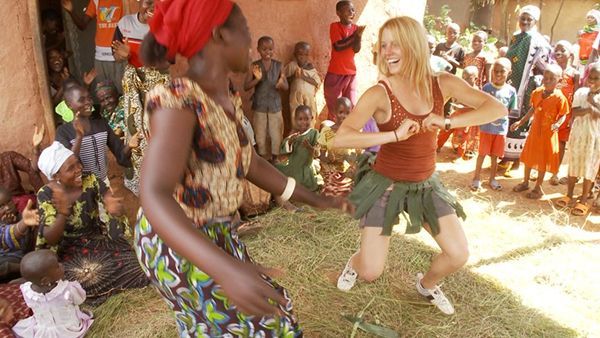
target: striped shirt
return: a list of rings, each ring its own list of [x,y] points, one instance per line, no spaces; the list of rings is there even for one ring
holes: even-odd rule
[[[125,146],[121,140],[116,136],[104,118],[100,118],[90,119],[90,129],[83,137],[80,149],[79,157],[83,167],[83,171],[93,173],[101,180],[106,180],[108,171],[107,150],[110,149],[119,164],[125,167],[131,167],[131,162]],[[58,141],[66,147],[72,149],[75,143],[76,135],[72,122],[62,125],[57,129],[56,136],[56,141]]]

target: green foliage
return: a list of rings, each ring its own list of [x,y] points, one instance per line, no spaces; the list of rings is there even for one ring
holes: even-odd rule
[[[429,7],[424,16],[423,23],[428,33],[435,37],[437,44],[445,40],[445,34],[446,26],[453,21],[449,14],[450,14],[451,10],[448,5],[443,5],[440,10],[440,14],[439,16],[429,13]],[[471,41],[474,33],[480,30],[480,28],[476,26],[471,22],[468,27],[461,31],[457,42],[467,50],[471,50]],[[495,43],[499,40],[495,37],[489,35],[483,50],[494,54],[496,51]]]

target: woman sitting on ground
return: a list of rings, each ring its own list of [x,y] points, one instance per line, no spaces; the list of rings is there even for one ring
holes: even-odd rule
[[[74,154],[57,141],[42,152],[38,165],[40,169],[51,181],[38,192],[38,199],[40,219],[40,226],[36,247],[55,250],[64,266],[66,279],[79,282],[86,291],[88,299],[97,304],[102,302],[113,293],[129,288],[134,288],[146,286],[148,282],[137,262],[134,252],[125,237],[129,231],[127,220],[123,213],[122,199],[115,197],[98,177],[90,173],[82,173],[82,165]],[[98,204],[103,201],[106,211],[111,215],[108,224],[103,223],[99,218]]]

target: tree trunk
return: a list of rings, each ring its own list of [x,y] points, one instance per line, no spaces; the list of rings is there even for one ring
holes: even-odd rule
[[[565,0],[561,0],[561,2],[559,8],[555,17],[553,23],[551,27],[550,38],[551,41],[553,41],[553,37],[554,29],[562,10]]]

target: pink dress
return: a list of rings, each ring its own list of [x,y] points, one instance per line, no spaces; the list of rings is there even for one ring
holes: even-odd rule
[[[83,312],[79,309],[79,305],[85,301],[86,293],[78,282],[65,281],[61,280],[54,289],[45,294],[38,293],[31,289],[31,283],[27,282],[21,285],[21,289],[25,302],[33,311],[33,316],[21,320],[13,327],[13,331],[16,337],[57,338],[84,337],[93,322],[92,317],[87,313]]]

